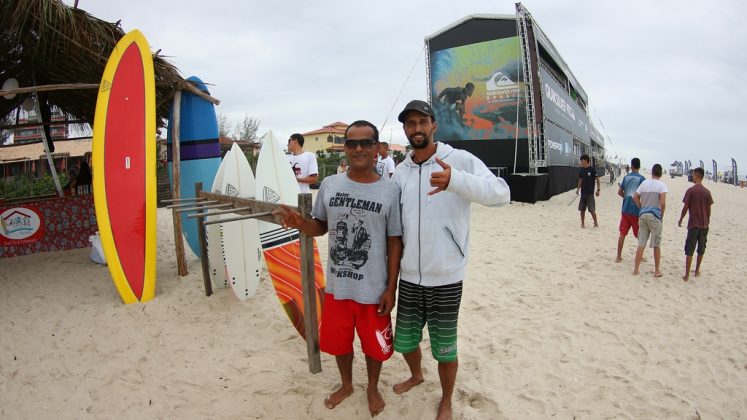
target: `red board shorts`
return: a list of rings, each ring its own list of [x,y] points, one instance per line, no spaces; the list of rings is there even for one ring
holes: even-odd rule
[[[320,349],[328,354],[336,356],[346,355],[353,352],[354,335],[356,331],[361,342],[361,346],[364,354],[373,359],[382,362],[389,359],[393,355],[391,315],[379,316],[378,311],[378,304],[362,304],[352,300],[336,300],[332,294],[326,293],[323,305],[322,320],[320,331]]]
[[[630,229],[632,227],[634,237],[638,238],[639,224],[639,217],[624,213],[621,213],[621,218],[619,226],[619,231],[621,236],[627,236]]]

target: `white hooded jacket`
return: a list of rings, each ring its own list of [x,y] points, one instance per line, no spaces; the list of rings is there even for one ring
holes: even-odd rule
[[[400,279],[429,287],[456,283],[464,279],[469,247],[469,224],[471,203],[476,202],[488,206],[499,206],[510,202],[510,190],[505,181],[492,173],[483,162],[469,152],[456,149],[438,141],[436,153],[421,164],[413,163],[410,153],[396,169],[393,179],[401,188],[401,196],[404,251],[400,269]],[[436,161],[436,157],[451,166],[451,177],[447,189],[431,196],[426,195],[435,188],[430,185],[431,173],[444,170]]]

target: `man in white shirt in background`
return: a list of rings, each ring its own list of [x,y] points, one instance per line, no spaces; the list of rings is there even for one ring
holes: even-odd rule
[[[395,171],[395,164],[393,158],[389,154],[389,144],[386,142],[379,142],[379,151],[376,166],[376,172],[382,177],[388,179],[392,177]]]
[[[288,140],[288,150],[290,154],[288,158],[298,183],[301,193],[305,193],[310,192],[310,185],[316,182],[318,178],[318,167],[316,157],[314,153],[308,152],[303,149],[304,137],[298,133],[293,133]]]
[[[662,175],[662,166],[658,163],[653,166],[651,173],[653,179],[647,179],[640,184],[633,196],[633,200],[639,208],[639,227],[638,244],[633,275],[638,275],[644,251],[650,236],[650,246],[653,250],[654,256],[655,268],[654,277],[661,277],[663,275],[660,270],[660,247],[662,239],[662,225],[663,218],[666,208],[666,195],[668,191],[667,187],[660,179]]]

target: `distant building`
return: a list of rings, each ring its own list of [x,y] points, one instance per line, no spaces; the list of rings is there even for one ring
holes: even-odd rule
[[[5,178],[13,177],[22,174],[26,174],[34,176],[41,176],[49,172],[49,166],[43,144],[38,141],[34,143],[18,144],[0,147],[0,177]],[[92,138],[87,138],[66,140],[61,139],[55,143],[56,151],[51,156],[58,173],[65,172],[83,158],[84,153],[92,151]]]
[[[42,126],[27,126],[14,129],[13,135],[14,138],[13,143],[17,145],[42,141]],[[68,126],[65,124],[54,124],[50,126],[50,135],[53,140],[64,139],[68,138]],[[18,124],[26,124],[40,121],[34,109],[23,113],[18,120]],[[53,109],[52,114],[52,121],[65,121],[65,116]]]
[[[304,137],[305,142],[303,148],[307,151],[316,153],[318,151],[342,151],[344,140],[344,133],[348,126],[348,124],[338,121],[333,123],[326,125],[319,129],[310,131],[305,133],[301,133]]]

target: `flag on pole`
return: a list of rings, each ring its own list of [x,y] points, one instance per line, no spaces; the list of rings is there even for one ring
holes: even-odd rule
[[[737,164],[734,158],[731,159],[732,163],[732,179],[733,183],[735,186],[738,185],[738,179]]]
[[[716,161],[712,159],[713,169],[713,171],[712,178],[714,182],[718,182],[718,178],[717,165]]]

